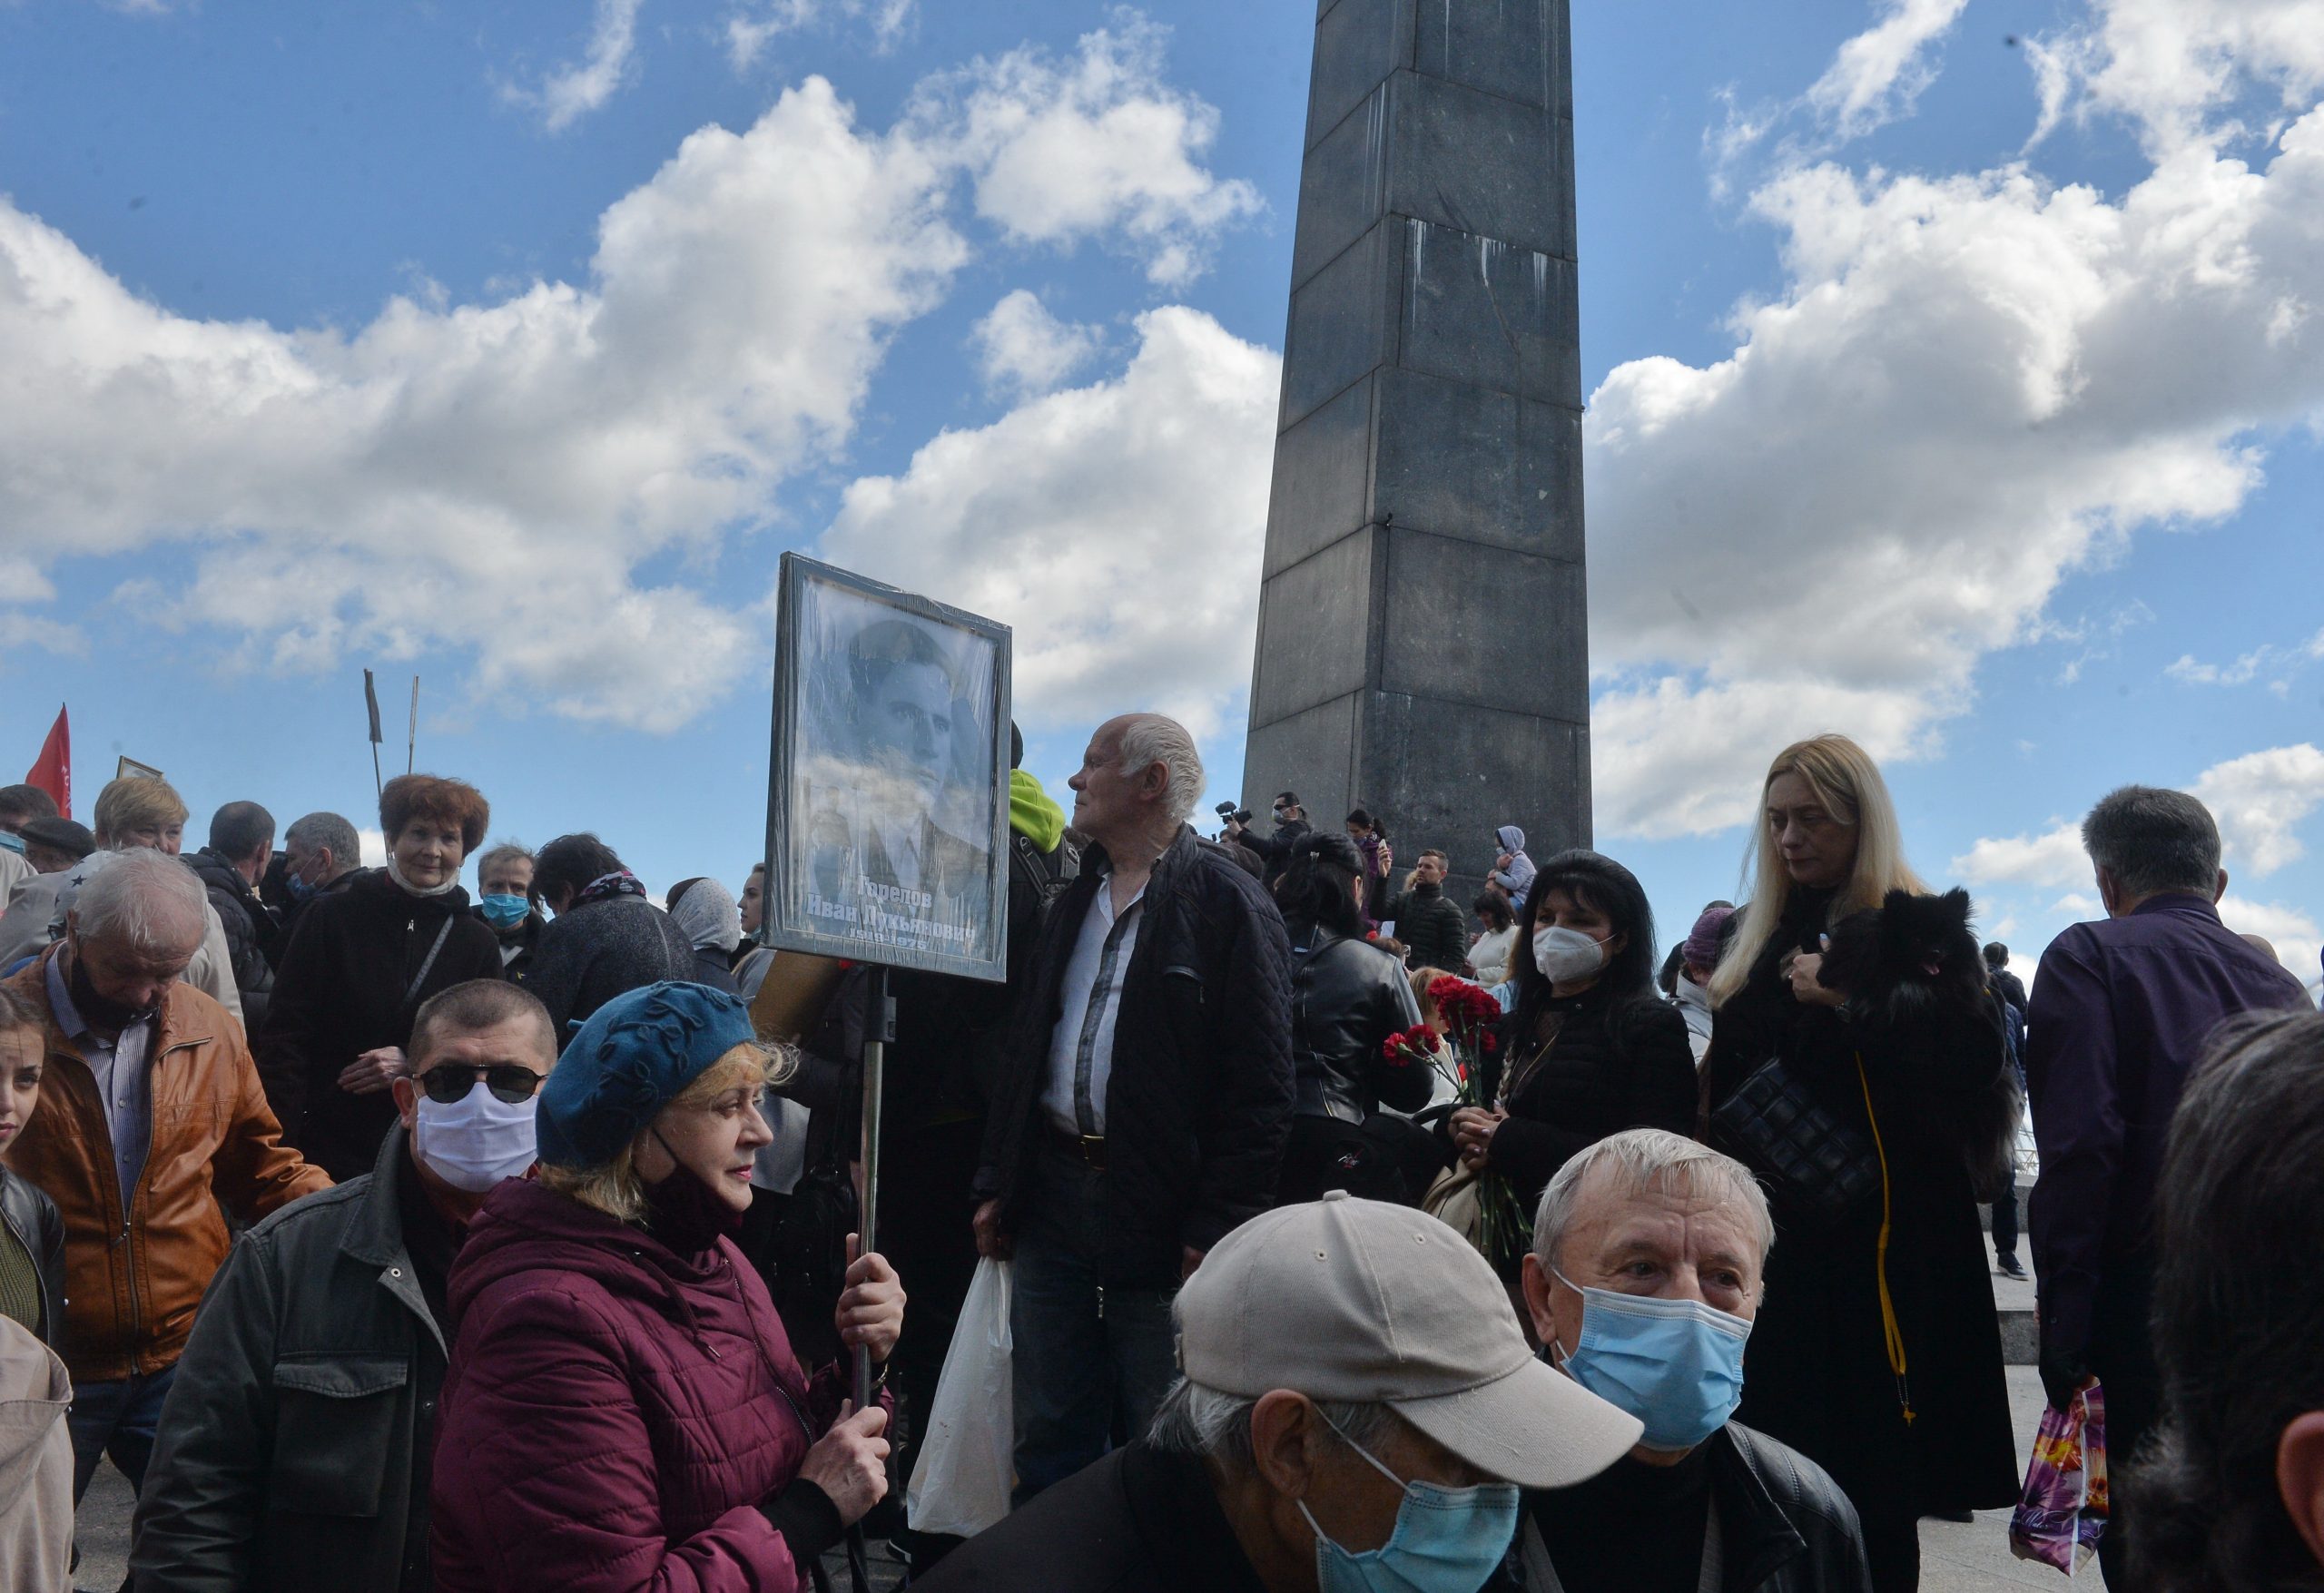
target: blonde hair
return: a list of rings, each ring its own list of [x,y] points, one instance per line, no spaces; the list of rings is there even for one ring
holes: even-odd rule
[[[1788,906],[1794,884],[1768,831],[1765,810],[1768,791],[1785,774],[1798,775],[1835,821],[1856,832],[1851,873],[1831,903],[1827,923],[1880,905],[1889,890],[1901,889],[1923,894],[1928,889],[1905,861],[1895,806],[1876,764],[1862,748],[1845,735],[1826,734],[1787,746],[1771,763],[1762,787],[1761,810],[1755,819],[1753,851],[1746,860],[1754,880],[1748,901],[1736,917],[1737,927],[1708,987],[1713,1007],[1721,1006],[1745,986]]]
[[[537,1180],[545,1186],[625,1223],[642,1225],[648,1210],[647,1186],[635,1169],[635,1154],[648,1130],[643,1129],[609,1161],[596,1166],[576,1168],[540,1164]],[[723,1055],[662,1108],[700,1108],[730,1088],[753,1084],[778,1087],[789,1081],[798,1070],[799,1057],[795,1047],[773,1042],[745,1042]]]
[[[123,777],[107,783],[98,795],[92,819],[96,838],[109,844],[116,841],[123,831],[185,822],[189,810],[175,790],[163,779],[146,777]]]
[[[1419,967],[1410,970],[1409,982],[1423,1023],[1432,1028],[1442,1032],[1438,1005],[1429,992],[1429,987],[1435,979],[1449,977],[1447,970],[1428,967]]]

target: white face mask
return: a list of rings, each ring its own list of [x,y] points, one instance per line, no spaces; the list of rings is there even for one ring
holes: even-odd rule
[[[1596,975],[1605,965],[1607,955],[1605,944],[1580,930],[1559,925],[1537,929],[1532,943],[1535,964],[1541,974],[1553,984],[1575,982]]]
[[[465,1096],[450,1104],[439,1104],[423,1093],[417,1103],[413,1141],[414,1154],[428,1169],[449,1186],[473,1194],[487,1192],[504,1179],[522,1175],[537,1159],[536,1118],[537,1094],[519,1103],[504,1103],[480,1077]]]

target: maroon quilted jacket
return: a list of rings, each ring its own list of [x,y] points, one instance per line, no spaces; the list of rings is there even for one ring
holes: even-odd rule
[[[807,1450],[836,1417],[845,1393],[839,1367],[805,1378],[760,1278],[728,1241],[694,1257],[679,1257],[644,1233],[527,1180],[500,1184],[471,1224],[450,1277],[448,1301],[455,1337],[444,1388],[432,1472],[434,1585],[443,1593],[789,1593],[806,1585],[806,1573],[758,1508],[796,1476]]]

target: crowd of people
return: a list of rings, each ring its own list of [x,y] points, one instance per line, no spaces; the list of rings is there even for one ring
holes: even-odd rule
[[[378,792],[383,864],[363,868],[353,820],[227,800],[188,855],[186,802],[159,778],[112,782],[83,829],[32,785],[0,792],[0,1587],[69,1589],[74,1511],[105,1457],[136,1490],[129,1586],[141,1589],[790,1589],[825,1585],[824,1555],[878,1539],[929,1588],[1898,1592],[1918,1586],[1921,1520],[2013,1504],[2022,1474],[1988,1265],[2016,1273],[2018,1138],[2029,1107],[2041,1172],[2027,1211],[2045,1397],[2103,1388],[2115,1489],[2101,1557],[2109,1586],[2173,1590],[2324,1588],[2324,1343],[2307,1255],[2324,1241],[2324,1028],[2297,978],[2221,924],[2219,831],[2195,797],[2133,785],[2098,800],[2082,830],[2106,917],[2058,936],[2027,988],[1974,934],[1969,898],[1923,882],[1877,767],[1844,736],[1798,742],[1768,765],[1741,905],[1712,901],[1666,953],[1640,880],[1593,850],[1529,856],[1523,830],[1427,837],[1401,872],[1383,815],[1312,824],[1295,792],[1198,835],[1199,749],[1173,720],[1134,713],[1094,731],[1064,808],[1021,768],[1010,772],[1006,981],[833,969],[803,1008],[761,931],[766,866],[649,889],[596,833],[491,844],[487,797],[461,780],[407,774]],[[1009,1262],[1013,1508],[968,1540],[912,1530],[901,1490],[980,1257]],[[862,1052],[888,1031],[890,998],[877,1247],[859,1243]]]

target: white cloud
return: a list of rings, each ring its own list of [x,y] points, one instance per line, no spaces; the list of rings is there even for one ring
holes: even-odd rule
[[[1180,287],[1203,273],[1212,242],[1225,228],[1263,208],[1257,191],[1246,181],[1218,178],[1199,162],[1219,127],[1216,109],[1162,81],[1162,54],[1168,30],[1124,10],[1110,27],[1086,34],[1069,59],[1030,44],[928,82],[916,97],[915,115],[931,141],[947,145],[970,172],[977,211],[1020,243],[1054,245],[1108,233],[1143,261],[1150,281]]]
[[[1887,0],[1885,15],[1873,27],[1846,41],[1823,75],[1806,93],[1807,103],[1839,137],[1855,138],[1911,113],[1919,93],[1935,79],[1935,70],[1925,58],[1927,48],[1949,31],[1968,0]]]
[[[37,647],[57,655],[82,656],[87,653],[87,639],[79,627],[46,618],[8,610],[0,610],[0,654],[20,647]]]
[[[735,14],[727,21],[726,38],[730,61],[736,72],[747,70],[758,61],[767,45],[780,35],[832,20],[868,21],[875,48],[883,51],[892,46],[902,35],[916,12],[916,0],[766,0]]]
[[[2271,943],[2280,963],[2305,985],[2314,985],[2319,978],[2319,956],[2324,956],[2324,929],[2306,911],[2277,903],[2262,903],[2245,900],[2231,893],[2222,897],[2218,905],[2223,925],[2238,934],[2257,934]]]
[[[1984,654],[2042,635],[2044,605],[2066,572],[2111,555],[2138,529],[2212,523],[2236,512],[2260,480],[2264,440],[2324,409],[2324,365],[2295,306],[2324,302],[2324,110],[2285,128],[2271,158],[2256,166],[2197,147],[2176,152],[2115,200],[2013,164],[1972,175],[1856,174],[1829,162],[1778,170],[1751,195],[1751,211],[1778,230],[1786,281],[1778,296],[1738,310],[1733,355],[1699,368],[1659,356],[1618,366],[1593,396],[1588,418],[1593,662],[1620,733],[1598,738],[1600,822],[1613,834],[1716,830],[1743,818],[1778,738],[1800,728],[1846,730],[1885,757],[1935,752],[1944,723],[1974,704],[1974,671]]]
[[[2229,863],[2261,878],[2304,856],[2305,847],[2294,832],[2298,824],[2324,801],[2324,752],[2309,742],[2252,752],[2215,765],[2200,776],[2190,790],[2211,810],[2221,829]]]
[[[1015,626],[1015,692],[1025,723],[1082,732],[1117,713],[1145,707],[1175,713],[1203,736],[1227,725],[1227,707],[1248,686],[1281,363],[1274,351],[1237,339],[1203,312],[1175,305],[1148,311],[1137,321],[1140,346],[1118,378],[1033,399],[984,428],[944,432],[921,448],[901,477],[870,477],[852,483],[820,546],[822,556]]]
[[[2044,132],[2070,104],[2074,114],[2100,112],[2127,116],[2142,126],[2149,149],[2162,156],[2192,144],[2209,145],[2250,130],[2230,113],[2255,84],[2275,90],[2276,104],[2255,109],[2281,120],[2305,107],[2324,86],[2324,0],[2096,0],[2090,21],[2045,42],[2034,61],[2043,86]]]
[[[642,0],[596,0],[592,33],[583,58],[548,72],[537,86],[503,85],[503,97],[538,111],[548,132],[560,132],[607,103],[619,87],[631,63],[635,44],[635,22]]]
[[[2299,666],[2324,657],[2324,631],[2319,631],[2304,643],[2287,648],[2269,643],[2240,655],[2230,664],[2201,663],[2190,654],[2184,654],[2164,669],[2167,676],[2185,683],[2230,686],[2247,684],[2264,674],[2274,677],[2270,684],[2280,687]]]
[[[1952,859],[1948,867],[1954,876],[1970,884],[2018,883],[2062,889],[2093,883],[2093,867],[2083,847],[2078,822],[2060,822],[2038,835],[1978,840],[1967,852]]]
[[[0,512],[13,558],[37,569],[62,556],[131,552],[175,536],[197,547],[196,578],[184,589],[128,591],[153,619],[241,634],[246,664],[318,670],[351,651],[394,659],[437,648],[472,649],[481,698],[649,728],[675,727],[730,683],[763,640],[753,621],[682,585],[638,585],[647,559],[701,558],[771,512],[779,483],[843,442],[890,330],[931,306],[965,250],[941,214],[945,169],[906,135],[862,133],[828,84],[811,78],[741,133],[706,127],[600,219],[596,252],[582,282],[540,282],[496,302],[437,306],[399,297],[356,333],[186,319],[134,296],[54,229],[0,202]]]
[[[1103,340],[1097,327],[1061,320],[1049,311],[1036,293],[1020,288],[1004,296],[974,327],[970,339],[987,386],[1026,393],[1047,392],[1083,368],[1099,352]]]

